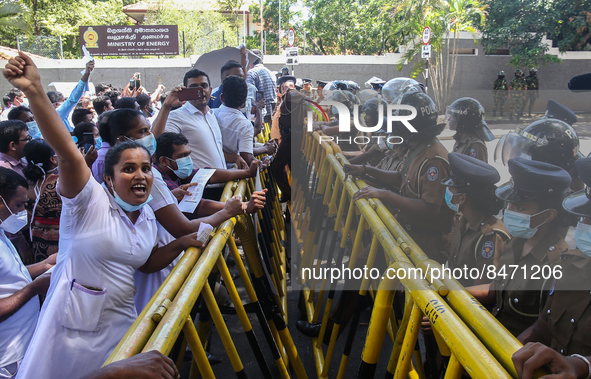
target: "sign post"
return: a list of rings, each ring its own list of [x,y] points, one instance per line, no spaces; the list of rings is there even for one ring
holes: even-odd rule
[[[426,59],[425,78],[425,90],[428,91],[428,79],[429,59],[431,56],[431,45],[429,44],[431,37],[431,27],[425,26],[423,30],[422,37],[422,41],[423,45],[422,49],[421,58]]]
[[[293,47],[295,42],[295,30],[292,28],[290,28],[287,33],[287,36],[289,47]]]

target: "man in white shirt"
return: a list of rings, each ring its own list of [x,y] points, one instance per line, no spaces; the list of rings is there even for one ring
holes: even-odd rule
[[[253,148],[254,128],[252,122],[248,120],[240,110],[244,105],[247,99],[248,89],[246,82],[242,77],[236,76],[228,76],[223,80],[221,98],[223,105],[215,110],[215,115],[221,130],[223,146],[223,150],[227,153],[234,154],[239,154],[249,165],[255,158],[254,154],[274,154],[274,144],[269,144],[262,147]]]
[[[13,378],[16,373],[35,330],[40,307],[38,295],[44,295],[49,287],[50,275],[39,276],[55,265],[56,255],[51,256],[42,262],[27,266],[23,264],[15,248],[6,236],[5,232],[16,233],[26,225],[26,214],[25,205],[28,200],[27,191],[28,185],[25,179],[10,169],[0,168],[0,317],[0,378]]]

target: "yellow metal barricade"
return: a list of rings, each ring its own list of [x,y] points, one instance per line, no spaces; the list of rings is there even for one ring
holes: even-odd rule
[[[418,278],[395,278],[383,277],[373,283],[365,277],[358,290],[356,311],[351,319],[347,340],[339,364],[338,378],[344,378],[362,302],[370,293],[375,296],[371,319],[365,341],[358,377],[366,379],[374,376],[385,336],[390,333],[393,344],[385,378],[424,378],[419,355],[415,352],[420,324],[424,315],[429,316],[441,355],[450,357],[444,378],[460,378],[464,372],[475,378],[517,378],[511,359],[512,354],[522,346],[488,311],[453,278],[431,278],[428,268],[439,264],[429,259],[398,223],[382,203],[376,199],[361,199],[353,203],[352,196],[367,184],[361,180],[346,176],[342,166],[349,163],[336,144],[322,141],[320,133],[305,133],[302,148],[305,176],[296,179],[297,186],[294,190],[293,216],[296,237],[299,243],[299,281],[302,285],[306,314],[309,322],[322,322],[319,337],[311,339],[318,377],[327,378],[331,364],[336,364],[336,340],[341,330],[338,312],[329,335],[328,322],[334,299],[334,285],[330,286],[326,297],[327,278],[317,279],[304,276],[304,268],[312,272],[331,266],[335,255],[343,255],[346,248],[350,248],[348,268],[352,268],[361,262],[370,270],[373,266],[379,246],[390,264],[389,269],[425,273]],[[397,322],[393,314],[394,293],[399,284],[405,289],[406,299],[402,320]],[[340,246],[327,241],[329,232],[340,235]],[[378,291],[371,291],[371,286],[378,287]],[[332,248],[326,253],[325,244]],[[329,342],[324,351],[323,341]],[[365,249],[367,256],[359,254]]]

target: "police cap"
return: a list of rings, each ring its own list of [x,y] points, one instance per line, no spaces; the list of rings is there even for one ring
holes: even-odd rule
[[[313,82],[312,81],[312,79],[306,78],[302,78],[302,83],[304,84]]]
[[[530,160],[522,157],[517,157],[509,160],[508,165],[511,176],[511,180],[497,189],[496,192],[497,197],[504,201],[513,202],[519,202],[533,200],[545,197],[559,195],[568,188],[571,182],[571,177],[567,171],[557,166],[542,162]]]
[[[317,83],[317,87],[321,88],[325,87],[328,82],[329,81],[317,80],[316,83]]]
[[[573,214],[584,217],[591,217],[591,158],[582,158],[575,161],[575,165],[580,178],[585,184],[585,189],[577,192],[567,197],[563,202],[563,206],[566,211]]]
[[[571,110],[565,106],[553,100],[548,100],[545,116],[548,118],[551,118],[561,120],[572,126],[578,119],[575,113]]]
[[[448,156],[448,160],[450,165],[451,171],[450,177],[442,180],[441,183],[446,186],[454,187],[475,186],[479,186],[494,185],[500,180],[500,176],[497,170],[492,166],[480,160],[464,154],[456,153],[450,153]]]
[[[278,87],[279,86],[288,81],[292,81],[294,84],[294,86],[296,82],[296,78],[294,76],[290,75],[285,75],[287,76],[282,76],[278,78],[276,83]]]

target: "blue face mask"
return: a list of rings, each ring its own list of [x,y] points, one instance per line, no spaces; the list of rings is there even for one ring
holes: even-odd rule
[[[587,256],[591,257],[591,225],[585,224],[580,221],[577,225],[574,236],[577,248]]]
[[[135,141],[141,144],[147,148],[150,154],[150,156],[153,156],[156,151],[156,140],[153,134],[151,132],[150,134],[140,139],[138,139]]]
[[[534,228],[530,228],[531,221],[531,217],[538,215],[546,211],[545,210],[533,216],[516,212],[509,210],[504,211],[503,221],[507,229],[512,236],[515,237],[528,239],[534,236],[540,226],[544,224],[546,221]]]
[[[102,144],[102,139],[103,138],[99,137],[95,139],[95,149],[98,150],[101,148]]]
[[[130,204],[124,201],[116,192],[113,185],[112,189],[115,202],[125,211],[129,212],[133,212],[138,210],[148,203],[153,199],[152,195],[150,194],[147,200],[141,204],[137,205]],[[102,184],[105,188],[109,188],[106,185],[106,181]]]
[[[173,171],[176,176],[182,179],[184,179],[190,176],[193,171],[193,162],[191,157],[189,156],[185,156],[187,157],[180,158],[176,160],[174,160],[170,158],[167,159],[169,159],[176,162],[178,167],[177,171],[173,169],[169,166],[166,166],[169,168]]]
[[[36,121],[29,121],[31,122],[27,122],[26,124],[28,128],[29,134],[33,139],[42,137],[37,124]]]
[[[457,194],[453,194],[450,190],[448,186],[446,189],[445,196],[445,200],[449,208],[455,212],[458,213],[459,211],[460,204],[453,204],[451,201],[454,195],[460,195],[459,193]]]

